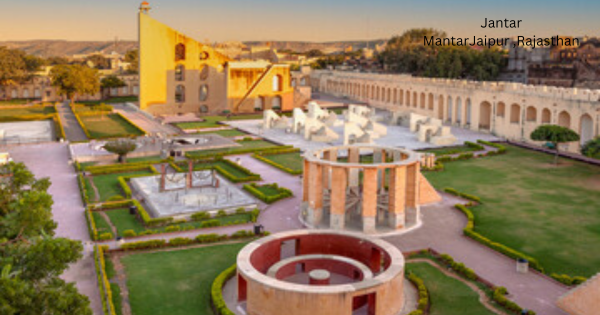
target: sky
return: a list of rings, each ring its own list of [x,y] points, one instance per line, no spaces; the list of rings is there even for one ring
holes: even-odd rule
[[[151,16],[197,40],[224,41],[276,40],[321,42],[325,41],[385,39],[414,27],[431,27],[445,31],[452,37],[494,37],[525,36],[547,37],[557,35],[600,36],[600,0],[453,0],[285,0],[149,0],[151,7]],[[137,14],[140,0],[0,0],[0,41],[44,39],[87,40],[137,40]],[[481,29],[485,18],[492,19],[522,20],[520,29]]]

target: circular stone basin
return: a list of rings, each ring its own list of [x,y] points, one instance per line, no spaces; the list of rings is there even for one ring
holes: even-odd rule
[[[309,276],[311,279],[323,281],[329,279],[331,275],[327,270],[319,269],[314,270],[310,271]]]

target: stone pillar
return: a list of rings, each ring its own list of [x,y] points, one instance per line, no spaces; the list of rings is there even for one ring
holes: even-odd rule
[[[405,224],[405,210],[407,175],[407,170],[406,166],[399,166],[401,167],[396,167],[390,170],[389,187],[388,191],[389,195],[389,226],[394,229],[403,228]]]
[[[419,190],[419,177],[420,163],[414,163],[407,166],[406,185],[406,207],[413,209],[417,209],[419,200],[418,196]]]
[[[326,189],[330,189],[331,185],[331,169],[332,168],[327,165],[323,165],[322,168],[323,176],[323,188]],[[329,160],[330,156],[330,152],[328,151],[324,151],[322,160],[327,161]]]
[[[344,229],[345,224],[346,198],[347,176],[347,172],[346,168],[342,167],[333,167],[332,174],[332,186],[330,202],[331,206],[330,211],[330,227],[333,229],[340,230]]]
[[[303,192],[302,199],[303,203],[308,201],[309,189],[310,168],[310,163],[306,160],[304,160],[303,177]]]
[[[363,172],[363,176],[362,209],[363,232],[368,233],[372,233],[376,231],[377,198],[377,174],[378,170],[375,168],[365,168]]]
[[[349,186],[352,187],[358,187],[359,185],[359,172],[360,170],[356,168],[352,168],[354,169],[350,169],[349,176]],[[360,154],[359,149],[348,149],[348,162],[350,163],[354,163],[359,164],[360,162]]]
[[[323,213],[323,180],[322,165],[315,163],[311,163],[310,170],[311,175],[309,185],[309,201],[308,222],[316,228],[321,222]]]
[[[165,191],[166,181],[166,164],[162,163],[164,164],[161,164],[161,178],[160,183],[159,192],[163,192]]]

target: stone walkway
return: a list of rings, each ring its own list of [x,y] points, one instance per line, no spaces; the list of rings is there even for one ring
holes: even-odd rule
[[[168,124],[161,124],[157,119],[151,118],[146,115],[138,110],[135,109],[130,106],[122,104],[114,104],[113,107],[115,111],[125,116],[135,124],[147,132],[152,135],[160,134],[165,135],[175,135],[179,133],[178,129]]]
[[[68,141],[74,142],[87,141],[88,139],[85,133],[81,127],[74,114],[70,107],[68,102],[64,102],[56,106],[59,115]]]
[[[56,236],[79,240],[84,242],[83,258],[71,266],[61,277],[69,282],[74,282],[81,293],[89,297],[94,314],[102,315],[102,308],[96,275],[93,254],[93,244],[90,239],[84,212],[84,207],[81,199],[75,171],[73,167],[68,164],[68,143],[50,143],[48,144],[13,146],[1,148],[0,151],[8,151],[16,162],[23,162],[34,173],[37,178],[49,177],[52,183],[48,191],[53,197],[54,203],[52,209],[54,219],[58,224],[56,231]]]

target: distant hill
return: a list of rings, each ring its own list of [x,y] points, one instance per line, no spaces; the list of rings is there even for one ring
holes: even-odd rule
[[[54,56],[70,56],[78,54],[85,54],[95,52],[99,52],[110,53],[114,51],[123,54],[132,49],[137,49],[137,41],[120,41],[116,43],[113,41],[77,41],[55,40],[31,40],[29,41],[10,41],[0,42],[0,46],[6,46],[10,48],[23,50],[28,53],[33,55],[45,57]]]
[[[110,53],[113,51],[123,54],[132,49],[137,49],[137,41],[119,41],[116,43],[113,41],[77,41],[55,40],[31,40],[27,41],[0,41],[0,46],[6,46],[10,48],[23,50],[27,53],[43,57],[54,56],[70,56],[78,54],[86,54],[96,52]],[[373,48],[386,42],[386,40],[373,40],[368,42],[362,41],[350,41],[328,42],[319,43],[315,42],[287,41],[255,41],[243,42],[249,46],[264,46],[270,43],[277,50],[287,49],[298,52],[305,52],[310,50],[317,49],[327,53],[342,51],[349,46],[356,50],[366,47],[368,43],[369,47]]]

